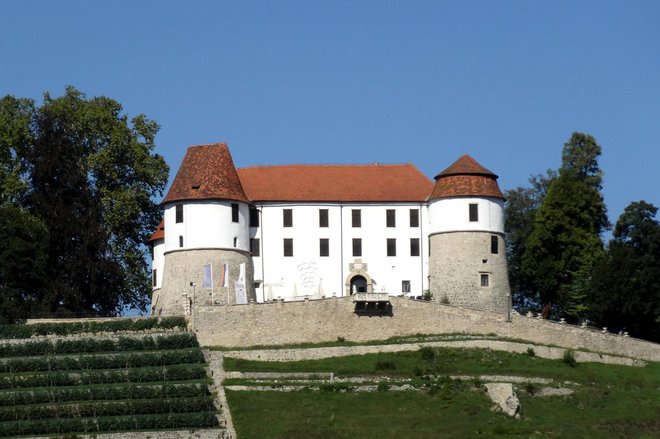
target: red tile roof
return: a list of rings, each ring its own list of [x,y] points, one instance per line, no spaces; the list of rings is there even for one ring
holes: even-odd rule
[[[225,143],[217,143],[189,147],[181,165],[167,195],[163,200],[163,204],[178,201],[191,200],[221,199],[243,201],[248,201],[238,176],[230,153]]]
[[[429,200],[452,197],[463,196],[473,196],[488,197],[504,199],[496,181],[498,176],[478,163],[469,155],[464,154],[454,163],[435,177],[436,181],[433,191],[429,197]]]
[[[239,169],[238,172],[245,192],[251,201],[280,201],[373,202],[392,201],[409,202],[423,202],[431,191],[434,184],[412,164],[383,165],[375,164],[372,165],[294,165],[251,167]]]
[[[164,223],[164,219],[161,219],[161,221],[149,240],[149,242],[153,242],[155,241],[164,239],[164,228],[165,230]]]

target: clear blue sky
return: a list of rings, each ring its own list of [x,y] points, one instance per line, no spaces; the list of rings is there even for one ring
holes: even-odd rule
[[[574,130],[593,134],[603,148],[604,194],[613,223],[630,201],[644,199],[660,207],[660,2],[656,1],[299,1],[5,1],[0,2],[0,93],[40,99],[45,90],[60,96],[68,83],[89,95],[106,95],[120,101],[130,116],[143,113],[161,124],[156,148],[172,167],[172,178],[188,145],[226,140],[238,166],[292,163],[413,163],[431,178],[466,151],[500,176],[502,190],[526,184],[527,176],[560,166],[561,147]]]

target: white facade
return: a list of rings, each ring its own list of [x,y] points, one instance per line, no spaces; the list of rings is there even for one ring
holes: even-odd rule
[[[291,299],[297,297],[343,296],[350,294],[349,263],[360,262],[367,265],[366,273],[373,279],[373,292],[386,292],[393,295],[408,294],[418,296],[427,288],[428,253],[427,249],[428,227],[428,211],[425,203],[256,203],[255,207],[260,211],[260,226],[250,228],[250,238],[259,240],[259,256],[253,256],[257,301],[267,301],[275,299]],[[291,210],[291,227],[284,227],[284,210]],[[285,239],[291,239],[292,256],[285,256]],[[387,210],[394,211],[394,225],[388,228],[387,219]],[[327,227],[321,226],[320,211],[327,211]],[[359,212],[360,227],[353,227],[353,211]],[[327,240],[327,256],[321,256],[321,239]],[[417,226],[410,227],[411,210],[416,212]],[[354,239],[360,239],[360,252],[354,253]],[[390,242],[390,253],[394,245],[396,255],[388,256],[388,239],[395,240]]]
[[[220,248],[225,249],[234,249],[249,251],[248,224],[248,205],[242,202],[207,200],[200,200],[166,205],[164,211],[165,233],[165,253],[176,250]],[[233,209],[232,205],[238,206],[238,222],[233,222]],[[177,223],[177,205],[183,211],[181,221]]]
[[[429,234],[446,232],[467,231],[485,231],[504,234],[504,200],[494,198],[472,197],[460,197],[458,198],[445,198],[432,200],[429,204],[429,216],[431,219]],[[477,204],[477,217],[476,221],[470,221],[470,205]]]
[[[158,289],[162,286],[165,258],[164,259],[165,246],[164,239],[159,239],[153,243],[152,268],[152,289],[154,290]]]

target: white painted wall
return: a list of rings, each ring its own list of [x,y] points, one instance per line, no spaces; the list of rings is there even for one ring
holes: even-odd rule
[[[368,273],[375,282],[374,291],[384,291],[394,295],[402,293],[402,279],[411,281],[411,295],[421,295],[423,290],[427,288],[428,260],[428,211],[426,206],[417,203],[363,204],[351,203],[255,203],[261,212],[260,227],[250,229],[250,237],[260,239],[261,255],[254,258],[255,280],[263,280],[257,291],[257,301],[318,295],[319,291],[328,297],[334,293],[338,296],[349,294],[345,289],[345,280],[349,273],[349,263],[359,259],[368,265]],[[421,210],[419,227],[411,228],[409,224],[409,209]],[[397,256],[387,257],[386,238],[395,238],[397,242]],[[283,257],[283,238],[293,238],[293,257]],[[386,209],[394,209],[396,213],[396,228],[386,228]],[[329,209],[329,228],[319,227],[319,209]],[[362,257],[353,257],[352,238],[362,238]],[[283,209],[293,209],[293,227],[283,227]],[[352,228],[352,209],[361,209],[362,225],[358,228]],[[410,256],[410,238],[418,238],[420,242],[420,256]],[[320,257],[320,238],[329,238],[329,257]]]
[[[163,277],[165,244],[163,239],[161,239],[153,242],[153,250],[152,269],[157,269],[156,275],[157,283],[154,287],[152,283],[152,289],[158,289],[162,287],[162,281]]]
[[[166,205],[164,214],[165,226],[165,252],[180,249],[179,242],[179,236],[183,236],[183,249],[202,248],[223,248],[227,249],[236,248],[245,251],[249,251],[249,229],[248,225],[249,213],[247,204],[238,202],[239,206],[239,223],[232,222],[232,201],[214,201],[188,201],[183,203],[183,223],[176,223],[176,203]],[[234,237],[238,239],[234,247]]]
[[[433,200],[429,203],[428,211],[430,224],[430,228],[429,233],[477,230],[484,231],[504,233],[504,200],[492,198],[468,197],[460,198],[444,198]],[[469,204],[478,204],[478,221],[474,222],[469,222]]]

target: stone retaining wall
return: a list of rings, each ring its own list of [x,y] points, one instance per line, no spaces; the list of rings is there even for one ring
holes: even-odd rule
[[[539,344],[554,345],[570,349],[581,349],[653,361],[660,361],[660,344],[609,334],[605,334],[584,328],[516,315],[508,323],[506,314],[472,310],[391,296],[392,315],[374,316],[356,315],[351,297],[318,300],[226,306],[196,306],[192,322],[193,329],[197,334],[200,345],[208,346],[243,347],[253,345],[271,345],[336,341],[338,337],[360,342],[385,339],[391,337],[421,334],[460,333],[495,334],[502,337],[522,339]]]

